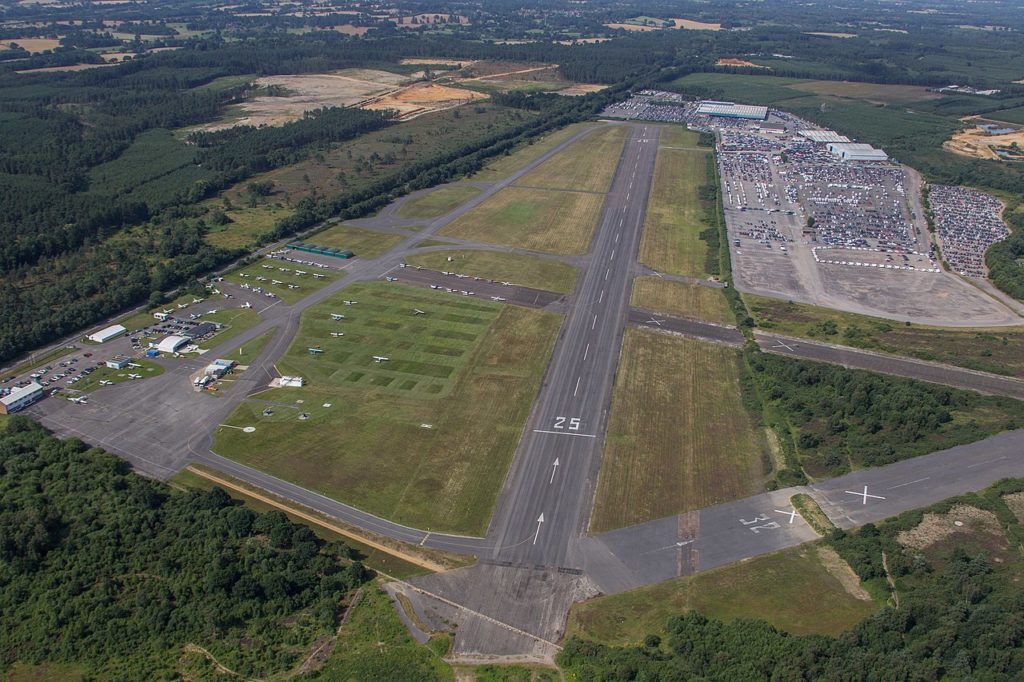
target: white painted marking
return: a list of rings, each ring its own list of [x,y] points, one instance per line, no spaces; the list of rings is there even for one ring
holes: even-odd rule
[[[965,468],[971,468],[984,465],[993,463],[1001,460],[1006,459],[1006,456],[1003,456],[990,460],[969,465]]]
[[[616,251],[614,248],[610,256],[610,260],[614,260],[615,255]]]
[[[419,544],[421,546],[423,546],[429,538],[431,534],[430,532],[427,532]]]
[[[925,477],[919,479],[887,488],[887,490],[891,490],[903,487],[917,483],[925,481],[930,480],[930,477]]]
[[[844,491],[846,493],[862,497],[862,504],[866,506],[867,499],[868,497],[883,500],[887,499],[884,497],[870,494],[869,495],[867,491],[869,486],[865,485],[863,491],[863,492],[848,491]]]
[[[543,512],[539,517],[537,521],[537,527],[533,541],[533,544],[536,545],[540,530],[541,524],[545,521]]]
[[[595,314],[593,319],[592,326],[592,330],[595,329],[596,325],[596,322],[598,318],[598,315]]]
[[[555,435],[562,435],[571,436],[592,438],[596,438],[596,435],[590,434],[586,434],[576,433],[564,431],[558,431],[535,429],[534,433],[550,434]]]
[[[575,388],[574,389],[573,396],[576,397],[577,395],[581,380],[581,377],[578,377]]]
[[[556,471],[560,463],[557,456],[552,465],[552,472],[551,477],[549,481],[549,485],[552,483],[555,476]]]
[[[584,355],[583,359],[586,360],[588,356],[590,346],[589,342],[586,346]]]
[[[775,346],[772,347],[775,348],[784,348],[790,352],[794,352],[794,349],[792,347],[781,341],[779,341],[779,343]]]
[[[275,306],[282,301],[279,299],[272,304],[258,311],[257,310],[257,314],[261,314],[267,310]]]
[[[795,509],[789,511],[785,511],[776,509],[775,511],[778,513],[789,516],[789,524],[793,523],[797,513]]]
[[[615,237],[614,241],[617,243],[619,239],[620,235],[621,234],[617,232],[615,235]]]
[[[610,268],[606,270],[606,274],[605,279],[607,281],[609,277],[610,273]]]
[[[603,298],[604,290],[602,290],[600,294],[598,303],[602,303],[603,302]]]
[[[628,192],[627,191],[626,200],[628,201],[630,197],[630,193]]]

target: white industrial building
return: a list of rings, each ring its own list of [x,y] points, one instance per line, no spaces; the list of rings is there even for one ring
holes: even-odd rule
[[[204,373],[205,375],[219,378],[229,371],[235,366],[235,362],[233,360],[217,359],[205,368]]]
[[[732,102],[716,101],[703,101],[698,104],[697,113],[712,116],[728,118],[746,119],[753,120],[763,120],[767,119],[768,113],[768,108],[764,106],[746,105],[736,104]]]
[[[279,383],[281,387],[302,387],[304,384],[304,378],[300,376],[282,376]]]
[[[797,133],[807,139],[817,143],[845,143],[850,142],[850,139],[831,130],[802,130]]]
[[[115,324],[95,332],[87,336],[87,339],[96,343],[104,343],[119,337],[127,333],[127,329],[123,325]]]
[[[124,357],[116,357],[106,360],[105,364],[106,367],[117,370],[123,369],[129,365],[131,361],[130,358]]]
[[[170,335],[161,340],[156,347],[160,352],[167,353],[174,353],[191,342],[192,341],[188,337],[175,335]]]
[[[10,414],[16,412],[33,403],[43,397],[44,389],[42,385],[34,381],[22,387],[16,387],[6,396],[0,398],[0,414]]]
[[[869,144],[859,143],[830,143],[826,146],[830,152],[835,155],[843,162],[872,162],[887,161],[888,157],[887,153],[880,149],[875,148]]]

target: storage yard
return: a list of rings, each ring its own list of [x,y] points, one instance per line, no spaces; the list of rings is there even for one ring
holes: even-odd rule
[[[929,191],[929,200],[936,229],[941,242],[943,256],[955,271],[968,277],[983,278],[986,273],[984,255],[989,246],[1007,237],[1010,233],[1001,216],[1004,206],[998,199],[981,191],[955,186],[933,185]]]

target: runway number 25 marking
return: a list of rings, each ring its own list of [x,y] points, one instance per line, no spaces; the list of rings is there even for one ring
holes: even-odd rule
[[[566,417],[558,416],[555,418],[553,428],[559,430],[579,431],[581,424],[581,418],[571,418],[567,419]]]
[[[749,520],[743,519],[739,519],[740,523],[747,527],[752,533],[759,533],[763,530],[770,530],[780,528],[780,525],[774,521],[769,521],[769,517],[766,515],[759,515]],[[753,525],[755,524],[763,524],[761,525]]]

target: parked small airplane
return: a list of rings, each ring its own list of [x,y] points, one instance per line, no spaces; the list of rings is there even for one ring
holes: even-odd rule
[[[179,309],[184,309],[188,307],[188,304],[186,303],[181,303],[183,304],[178,304],[177,307]]]
[[[109,385],[113,385],[113,382],[108,380],[100,380],[99,383],[101,385],[105,385],[103,386]]]
[[[512,286],[514,285],[510,282],[506,281],[502,281],[501,284],[505,286]]]
[[[133,380],[136,379],[141,379],[143,375],[138,374],[128,373],[128,378]]]
[[[492,300],[501,302],[502,301],[506,301],[506,298],[498,296],[492,296],[491,298]]]
[[[413,314],[416,315],[422,315],[426,314],[426,312],[420,309],[416,308],[413,309]]]
[[[162,310],[162,313],[166,315],[173,313],[174,309],[173,308],[171,309],[166,309]]]
[[[358,301],[352,300],[344,300],[343,303],[348,306],[354,305],[358,303]]]
[[[279,285],[283,283],[284,282],[274,279],[271,280],[272,285]]]
[[[382,356],[373,356],[373,358],[378,364],[387,361],[389,361],[390,358]]]
[[[250,309],[252,308],[252,304],[249,302],[245,302],[241,307],[243,308]]]
[[[396,277],[390,277],[390,276],[385,278],[387,282],[388,281],[390,282],[394,282],[398,281],[398,278]]]
[[[296,276],[302,276],[308,273],[306,271],[296,270],[294,271]]]
[[[320,279],[326,276],[322,274],[314,273],[313,276],[314,278],[319,279]]]
[[[336,313],[332,313],[331,316],[332,320],[339,321],[345,319],[345,315]]]
[[[134,363],[128,363],[127,367],[128,366],[130,368],[140,368],[141,366],[140,364]]]
[[[204,299],[200,298],[194,298],[192,302],[192,304],[198,304],[202,302],[203,302]]]
[[[88,396],[82,396],[78,397],[69,397],[68,400],[76,404],[86,404]]]
[[[331,336],[337,338],[343,337],[345,333],[341,332],[331,332]]]

